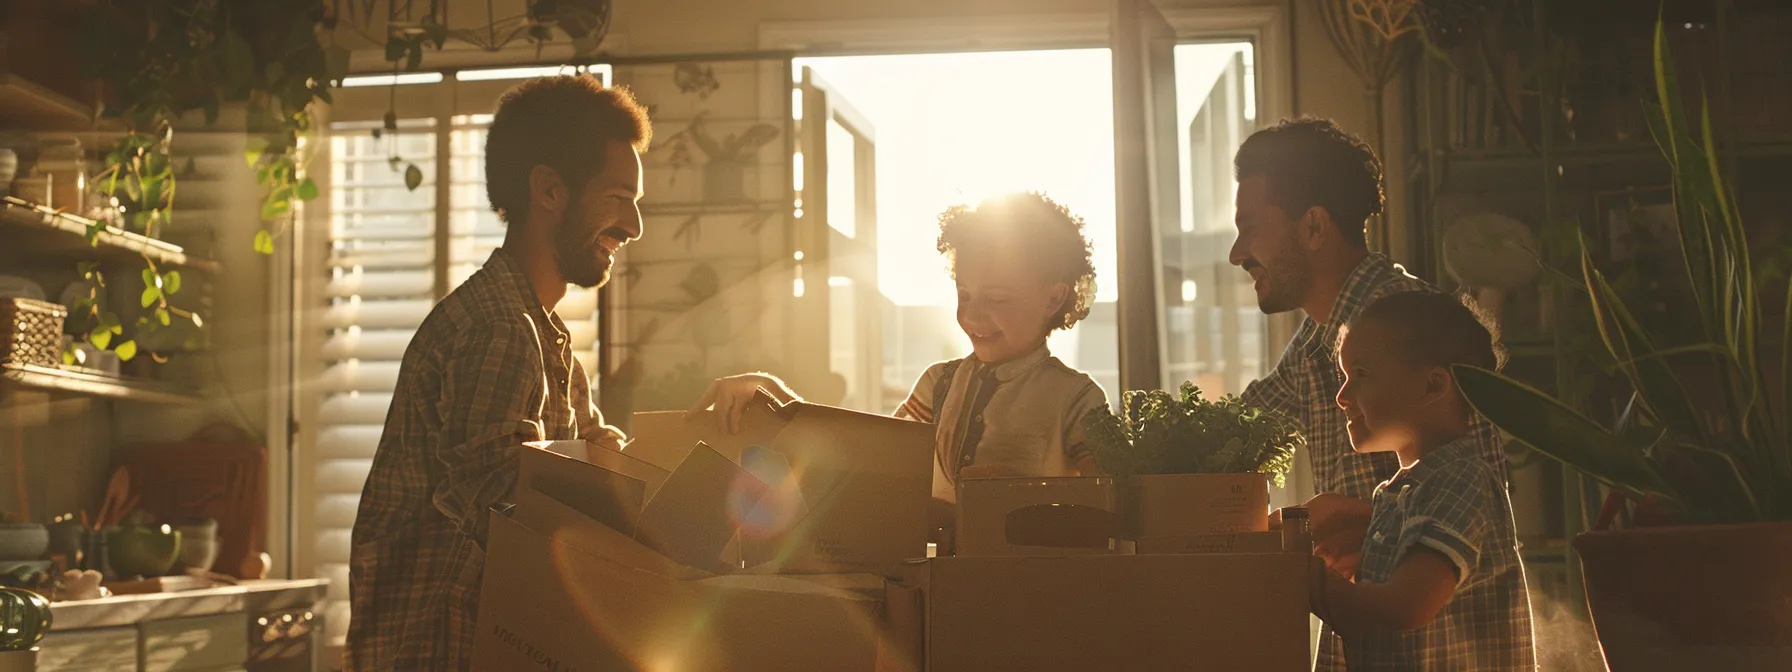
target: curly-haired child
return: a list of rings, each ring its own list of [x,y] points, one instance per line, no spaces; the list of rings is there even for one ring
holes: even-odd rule
[[[972,355],[929,366],[895,416],[937,424],[933,497],[945,504],[956,501],[955,487],[960,478],[1070,476],[1099,473],[1083,440],[1083,418],[1106,403],[1105,393],[1093,379],[1050,355],[1046,339],[1056,330],[1069,329],[1088,314],[1095,295],[1095,274],[1083,220],[1041,193],[1013,193],[989,198],[973,207],[955,206],[941,214],[937,245],[957,286],[957,321],[972,343]],[[767,374],[758,373],[719,379],[692,410],[716,408],[724,429],[760,388],[785,402],[797,398],[781,381]]]

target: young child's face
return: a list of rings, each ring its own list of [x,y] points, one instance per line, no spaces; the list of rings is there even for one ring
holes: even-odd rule
[[[1008,361],[1025,355],[1042,345],[1052,329],[1052,322],[1070,292],[1066,284],[1045,281],[1034,263],[1019,254],[992,253],[985,249],[969,254],[959,252],[954,261],[957,290],[957,321],[972,343],[974,354],[981,361],[993,363]]]
[[[1420,414],[1430,403],[1427,392],[1431,368],[1411,365],[1399,350],[1402,339],[1390,328],[1370,319],[1351,324],[1338,350],[1338,357],[1343,383],[1335,400],[1348,418],[1347,428],[1353,447],[1359,452],[1391,451],[1417,440]]]

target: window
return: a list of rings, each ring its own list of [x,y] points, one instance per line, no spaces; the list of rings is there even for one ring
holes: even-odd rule
[[[437,301],[478,270],[502,242],[505,230],[486,199],[483,150],[493,102],[513,81],[475,78],[454,80],[339,90],[328,128],[327,150],[313,161],[312,174],[328,173],[320,182],[327,195],[327,209],[311,219],[302,240],[320,255],[299,255],[300,294],[295,309],[299,341],[294,368],[297,381],[293,507],[296,571],[331,579],[328,630],[331,644],[340,645],[349,621],[348,570],[352,531],[361,493],[382,431],[403,355],[415,331]],[[596,375],[597,291],[572,287],[555,310],[569,326],[576,355],[590,375]],[[399,112],[398,130],[371,136],[387,109]],[[403,172],[414,164],[424,177],[417,189],[406,189]]]

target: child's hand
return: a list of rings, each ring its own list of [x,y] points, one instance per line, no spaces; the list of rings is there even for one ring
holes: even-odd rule
[[[718,379],[712,382],[701,398],[686,414],[687,419],[714,406],[717,429],[730,435],[740,431],[742,412],[752,401],[756,392],[763,390],[780,403],[789,403],[802,400],[779,379],[767,373],[749,373]]]
[[[1305,504],[1310,513],[1312,538],[1315,544],[1315,554],[1324,559],[1333,570],[1347,577],[1354,576],[1371,513],[1369,502],[1333,493],[1325,493],[1314,497]]]

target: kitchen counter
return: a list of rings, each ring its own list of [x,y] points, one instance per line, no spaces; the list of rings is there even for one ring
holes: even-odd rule
[[[91,600],[65,601],[52,604],[52,631],[61,631],[131,625],[148,621],[241,612],[257,613],[286,608],[314,605],[324,601],[328,579],[279,580],[243,580],[237,585],[178,592],[119,596]]]

